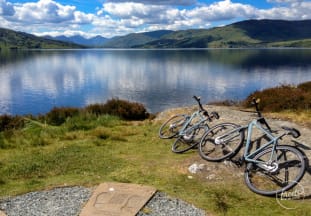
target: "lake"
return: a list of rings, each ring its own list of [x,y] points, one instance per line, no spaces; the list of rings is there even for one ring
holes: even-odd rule
[[[0,114],[42,114],[47,112],[55,106],[68,106],[81,107],[94,103],[100,103],[112,98],[118,98],[143,103],[149,112],[158,112],[168,108],[192,105],[196,103],[191,96],[196,95],[200,96],[204,104],[210,102],[222,100],[242,100],[254,91],[283,84],[296,84],[311,80],[311,49],[182,49],[160,50],[126,49],[87,49],[85,50],[43,50],[0,52]]]

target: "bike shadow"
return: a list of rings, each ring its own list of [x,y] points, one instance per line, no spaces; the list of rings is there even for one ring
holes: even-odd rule
[[[311,147],[296,140],[292,140],[292,141],[298,149],[301,149],[299,150],[303,152],[301,153],[303,153],[307,163],[306,170],[306,171],[310,176],[311,174],[310,160],[305,152],[306,151],[310,151],[311,149]]]
[[[309,162],[308,164],[308,168],[307,166],[306,172],[310,175],[311,175],[311,168]]]

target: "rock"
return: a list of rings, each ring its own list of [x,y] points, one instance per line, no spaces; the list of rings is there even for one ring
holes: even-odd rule
[[[191,165],[188,169],[190,173],[195,174],[198,172],[203,170],[205,166],[205,164],[199,164],[199,165],[196,163],[195,163]]]

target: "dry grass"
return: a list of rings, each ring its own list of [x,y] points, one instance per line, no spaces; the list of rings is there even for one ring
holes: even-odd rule
[[[267,113],[265,114],[267,117],[280,119],[289,121],[294,122],[298,124],[302,125],[306,127],[311,128],[311,110],[300,111],[296,111],[286,110],[288,111],[284,111],[276,113],[277,112]]]

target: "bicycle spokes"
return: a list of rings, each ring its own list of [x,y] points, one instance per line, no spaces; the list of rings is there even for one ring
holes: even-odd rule
[[[277,146],[275,153],[274,161],[271,161],[272,148],[266,149],[263,151],[258,153],[254,158],[257,162],[247,164],[245,175],[245,180],[250,189],[257,193],[265,195],[273,195],[281,193],[295,186],[303,176],[305,171],[305,161],[303,156],[300,151],[290,146]]]
[[[225,123],[212,127],[202,138],[199,147],[199,152],[202,158],[211,161],[218,161],[233,157],[237,153],[240,148],[242,144],[244,139],[244,135],[242,131],[235,129],[239,127],[234,124],[229,123]]]

